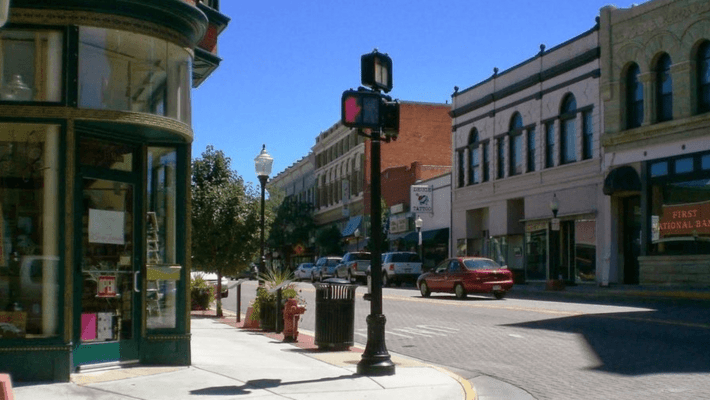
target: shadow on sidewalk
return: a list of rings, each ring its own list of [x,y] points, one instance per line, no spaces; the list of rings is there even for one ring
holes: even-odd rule
[[[251,393],[250,389],[269,389],[289,385],[312,383],[319,383],[333,381],[355,379],[363,377],[356,374],[351,375],[343,375],[335,377],[330,377],[317,379],[296,381],[287,382],[283,382],[279,379],[260,379],[247,381],[244,385],[238,386],[226,386],[212,387],[195,390],[190,391],[190,394],[199,395],[238,395]]]

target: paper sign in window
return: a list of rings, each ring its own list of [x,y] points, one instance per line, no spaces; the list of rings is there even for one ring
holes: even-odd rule
[[[125,224],[125,213],[121,211],[109,211],[105,210],[89,209],[89,243],[95,243],[125,245],[125,234],[124,230]]]

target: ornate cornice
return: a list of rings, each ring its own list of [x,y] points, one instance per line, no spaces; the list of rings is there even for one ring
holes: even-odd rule
[[[50,2],[45,0],[13,0],[10,16],[10,23],[20,23],[46,25],[68,25],[93,26],[125,30],[160,37],[185,47],[194,48],[202,39],[207,29],[208,20],[205,14],[196,7],[180,0],[124,0],[104,1],[82,0],[54,0]]]
[[[20,106],[6,105],[0,105],[0,118],[63,119],[77,121],[93,121],[136,125],[170,132],[181,136],[185,142],[191,142],[194,136],[191,128],[186,124],[174,119],[151,114],[121,111],[81,109],[57,106],[38,106],[24,105]]]

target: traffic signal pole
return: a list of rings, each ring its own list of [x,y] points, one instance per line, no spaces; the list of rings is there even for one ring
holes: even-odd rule
[[[381,208],[380,200],[381,196],[380,159],[381,131],[378,129],[371,132],[371,184],[370,189],[371,211],[371,231],[370,235],[371,245],[371,311],[366,320],[368,326],[366,347],[360,361],[357,365],[357,373],[362,375],[373,376],[391,375],[395,374],[395,366],[386,348],[385,339],[385,327],[386,319],[382,310],[382,284],[381,237],[382,233]]]

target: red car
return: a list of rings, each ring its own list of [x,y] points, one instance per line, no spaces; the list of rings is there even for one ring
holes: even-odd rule
[[[433,292],[455,293],[457,298],[462,299],[466,297],[468,293],[493,293],[496,299],[502,299],[513,286],[513,275],[511,271],[488,258],[476,257],[459,257],[445,260],[439,264],[433,272],[422,274],[417,280],[417,285],[423,297],[427,297]]]

